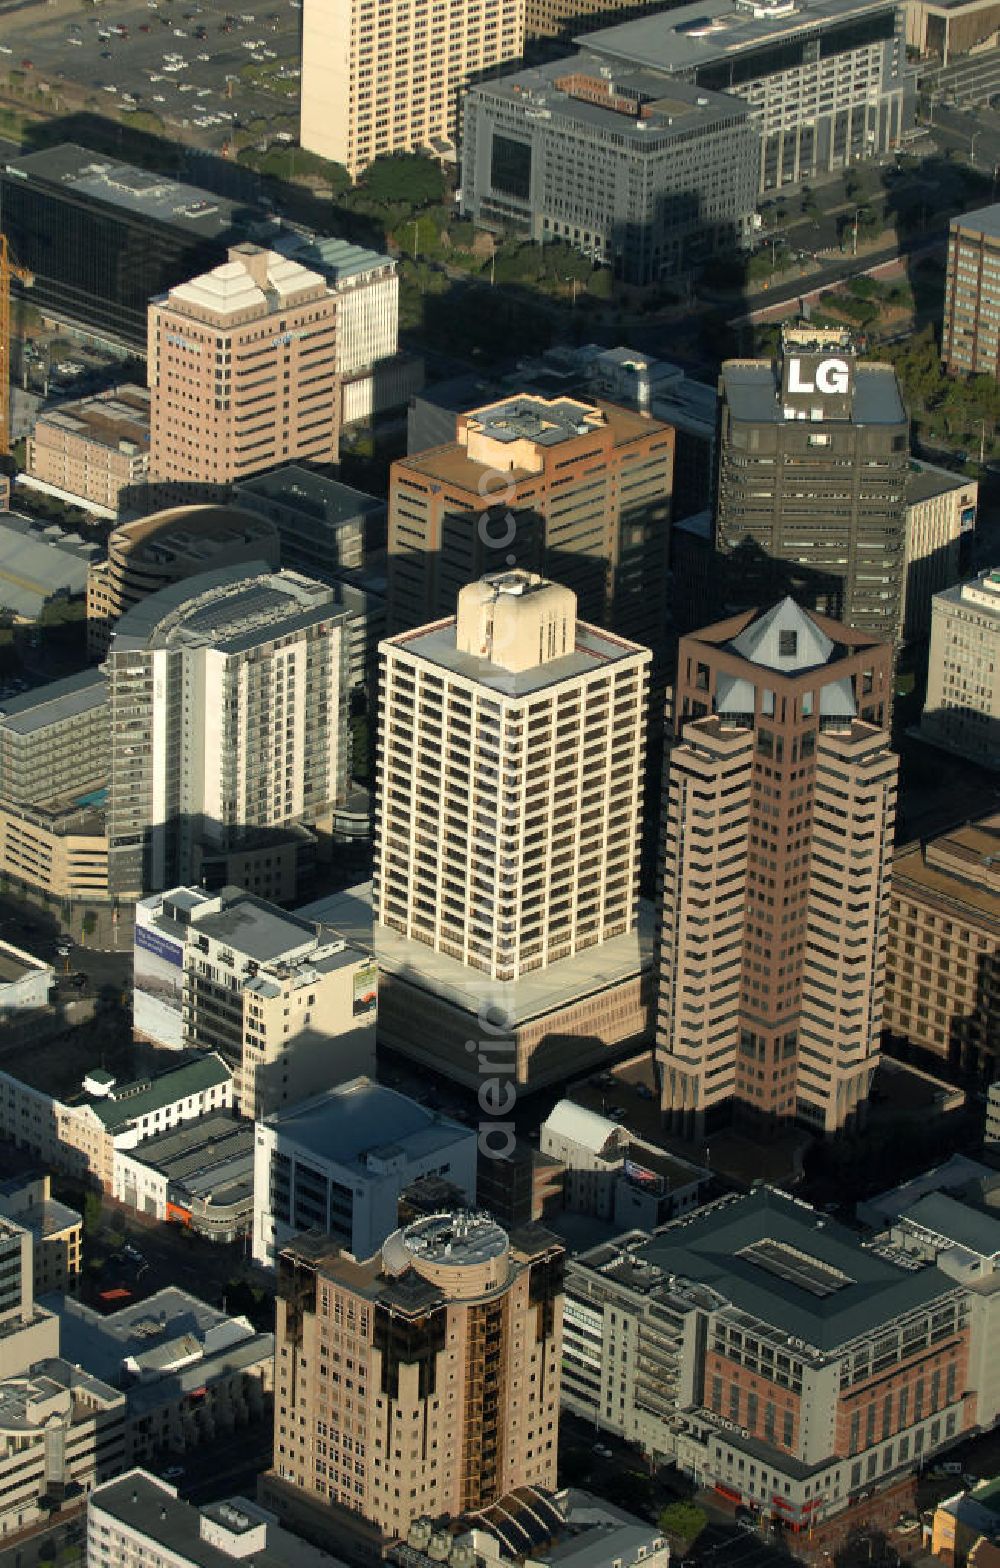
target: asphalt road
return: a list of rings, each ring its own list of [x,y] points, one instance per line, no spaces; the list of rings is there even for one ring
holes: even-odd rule
[[[953,109],[936,103],[928,122],[930,134],[941,147],[962,152],[981,170],[988,173],[995,170],[1000,163],[1000,113],[983,106],[971,110]]]
[[[0,68],[18,68],[57,91],[60,79],[106,95],[119,106],[131,99],[136,108],[156,114],[168,126],[194,128],[204,146],[219,148],[231,133],[234,124],[255,117],[297,116],[300,11],[283,1],[280,9],[269,9],[267,2],[240,18],[234,0],[111,0],[97,12],[57,0],[0,18]],[[289,94],[242,82],[238,73],[249,64],[286,72],[294,90]],[[129,30],[127,40],[112,32],[119,24]],[[231,32],[220,31],[227,16],[234,16]],[[167,69],[170,55],[179,62],[179,68]],[[193,35],[200,26],[207,31],[204,40]],[[228,78],[232,78],[232,96],[226,96]]]

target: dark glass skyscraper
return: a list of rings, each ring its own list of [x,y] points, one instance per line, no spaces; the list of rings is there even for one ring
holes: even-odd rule
[[[180,183],[166,175],[135,168],[71,143],[7,161],[0,169],[0,222],[18,262],[34,274],[30,303],[59,321],[87,329],[100,338],[146,354],[148,299],[225,260],[229,245],[266,233],[270,220],[257,209]]]
[[[778,361],[732,360],[722,366],[717,521],[717,546],[727,560],[720,585],[724,613],[768,603],[787,593],[798,602],[893,643],[897,639],[904,564],[905,500],[909,453],[908,419],[894,371],[888,365],[859,361],[847,332],[806,326],[784,330]]]

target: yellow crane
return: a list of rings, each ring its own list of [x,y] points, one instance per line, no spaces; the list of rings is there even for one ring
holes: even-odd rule
[[[31,287],[35,277],[30,270],[17,264],[11,255],[6,235],[0,232],[0,457],[8,457],[10,452],[10,361],[11,339],[11,280],[16,277],[25,287]]]

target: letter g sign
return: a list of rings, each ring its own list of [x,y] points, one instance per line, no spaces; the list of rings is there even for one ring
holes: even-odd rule
[[[829,395],[846,393],[849,385],[849,366],[844,360],[836,358],[821,362],[816,368],[815,381],[817,391]]]

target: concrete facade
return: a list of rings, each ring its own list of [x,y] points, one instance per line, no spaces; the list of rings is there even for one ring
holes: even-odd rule
[[[111,780],[108,815],[109,878],[116,893],[130,896],[205,878],[218,887],[225,878],[231,855],[245,845],[271,856],[271,846],[302,839],[347,796],[347,649],[343,623],[330,588],[293,572],[271,573],[261,562],[206,572],[150,596],[120,620],[107,661],[112,723]],[[282,895],[279,863],[273,880],[260,891]]]
[[[933,596],[926,700],[920,723],[921,736],[931,743],[986,768],[1000,768],[1000,568],[983,572],[972,581]]]
[[[957,584],[961,574],[962,541],[975,530],[978,499],[978,482],[926,463],[911,461],[909,478],[906,489],[906,520],[903,598],[900,635],[907,641],[928,637],[931,629],[933,595]]]
[[[655,1462],[670,1460],[696,1481],[798,1533],[841,1511],[862,1494],[907,1474],[976,1423],[976,1394],[970,1363],[971,1305],[966,1289],[939,1269],[899,1253],[863,1249],[856,1233],[818,1216],[809,1206],[768,1187],[746,1197],[723,1199],[650,1235],[636,1230],[572,1259],[567,1268],[562,1394],[567,1409],[636,1444]]]
[[[143,485],[149,470],[150,398],[147,388],[125,385],[92,397],[42,410],[27,444],[26,465],[30,476],[106,513],[116,517],[122,492]]]
[[[894,856],[891,911],[886,955],[885,1026],[890,1033],[987,1081],[994,1076],[1000,1014],[1000,814],[994,814],[924,843],[901,848]]]
[[[82,1215],[77,1211],[51,1197],[51,1175],[47,1173],[11,1178],[0,1184],[0,1214],[15,1220],[32,1233],[33,1284],[35,1297],[51,1292],[74,1293],[78,1290],[82,1263]]]
[[[163,486],[200,487],[206,500],[237,479],[287,460],[338,461],[340,394],[336,365],[337,299],[319,274],[273,252],[247,243],[230,249],[227,263],[176,287],[149,305],[148,374],[151,398],[150,478]]]
[[[944,366],[951,374],[985,374],[996,376],[1000,368],[1000,205],[993,205],[952,219],[950,224],[941,349]]]
[[[302,1231],[317,1227],[356,1257],[372,1256],[396,1227],[399,1196],[417,1177],[446,1176],[470,1206],[476,1197],[477,1137],[475,1130],[452,1121],[367,1078],[358,1078],[258,1121],[256,1132],[252,1247],[256,1261],[273,1267],[280,1252]]]
[[[390,633],[405,632],[455,613],[459,590],[472,579],[513,564],[546,575],[575,593],[580,617],[657,650],[664,642],[674,438],[670,427],[618,406],[574,399],[513,396],[458,417],[452,444],[395,462],[390,473],[388,561]]]
[[[657,1048],[663,1110],[676,1130],[699,1136],[733,1104],[767,1117],[799,1119],[818,1132],[833,1132],[862,1117],[879,1051],[888,924],[897,766],[886,727],[891,696],[891,649],[868,636],[806,612],[787,599],[764,615],[751,611],[681,640],[665,816]]]
[[[650,71],[608,62],[602,56],[586,53],[485,82],[471,89],[465,100],[462,157],[462,210],[478,224],[542,242],[560,240],[610,268],[626,283],[643,286],[692,270],[718,254],[731,254],[750,243],[760,161],[759,136],[745,104]]]
[[[909,420],[894,371],[887,365],[859,361],[846,330],[784,327],[778,361],[725,360],[720,380],[721,408],[716,532],[717,548],[725,556],[720,613],[768,603],[787,592],[809,607],[890,642],[898,636],[903,601],[906,522],[905,497],[909,459]]]
[[[326,930],[232,886],[213,896],[199,888],[180,888],[140,901],[136,907],[135,972],[135,1028],[141,1035],[171,1049],[217,1050],[233,1071],[235,1102],[240,1114],[255,1119],[374,1069],[377,980],[371,957]]]
[[[669,24],[656,14],[590,34],[585,42],[612,67],[620,62],[649,67],[709,90],[731,93],[748,104],[760,138],[759,192],[768,192],[891,150],[913,123],[914,92],[905,57],[905,7],[876,0],[771,0],[752,5],[734,0],[698,0],[671,11]]]
[[[431,24],[417,0],[393,0],[389,9],[380,10],[375,0],[304,0],[299,141],[304,149],[345,166],[353,180],[379,155],[424,150],[442,155],[457,142],[457,106],[461,90],[482,73],[522,56],[525,12],[525,0],[487,0],[482,7],[470,7],[465,0],[451,0]]]

